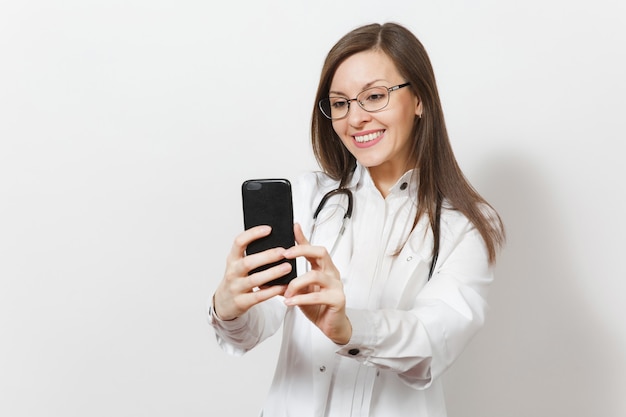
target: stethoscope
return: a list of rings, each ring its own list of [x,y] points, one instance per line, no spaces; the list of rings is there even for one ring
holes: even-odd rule
[[[334,196],[344,194],[347,198],[348,202],[346,210],[342,220],[341,227],[337,236],[329,253],[331,257],[334,253],[345,231],[347,222],[348,222],[352,215],[353,205],[353,194],[348,188],[337,188],[326,193],[322,198],[313,215],[313,224],[310,235],[309,241],[312,242],[314,237],[317,224],[318,217],[320,213],[326,205],[329,199]]]
[[[310,235],[309,241],[313,242],[319,214],[324,208],[331,197],[344,194],[347,198],[348,202],[346,210],[342,220],[341,227],[337,236],[329,253],[331,257],[334,253],[345,232],[347,222],[351,219],[353,208],[353,194],[349,189],[340,187],[325,193],[313,214],[313,224]],[[432,259],[429,271],[428,280],[430,280],[433,274],[439,251],[438,242],[435,245],[434,255]],[[439,224],[440,218],[440,205],[438,205],[436,215],[436,223]]]

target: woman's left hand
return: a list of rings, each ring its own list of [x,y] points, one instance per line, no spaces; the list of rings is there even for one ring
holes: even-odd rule
[[[338,344],[347,344],[352,336],[352,328],[345,311],[346,302],[342,284],[339,273],[326,249],[320,246],[312,246],[305,237],[299,224],[295,224],[294,232],[297,245],[285,251],[284,258],[292,259],[301,256],[306,258],[311,267],[310,271],[292,280],[284,294],[286,304],[298,306],[308,319],[312,321],[329,339]]]

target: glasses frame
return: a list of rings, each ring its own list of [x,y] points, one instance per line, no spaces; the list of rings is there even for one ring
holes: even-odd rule
[[[369,113],[377,112],[382,110],[388,106],[390,99],[390,93],[397,90],[410,85],[410,81],[405,83],[399,84],[391,87],[381,86],[373,86],[363,90],[364,91],[359,92],[355,98],[349,99],[347,97],[339,96],[332,96],[335,98],[345,98],[347,103],[347,107],[345,115],[338,117],[334,118],[327,114],[326,113],[323,108],[323,103],[326,101],[330,101],[330,96],[322,99],[318,102],[318,106],[321,112],[327,119],[332,120],[340,120],[348,116],[350,110],[350,106],[351,102],[355,101],[363,110]],[[357,99],[362,93],[375,88],[386,88],[389,94],[387,97],[387,103],[379,109],[373,110],[369,110],[365,109],[363,103]]]

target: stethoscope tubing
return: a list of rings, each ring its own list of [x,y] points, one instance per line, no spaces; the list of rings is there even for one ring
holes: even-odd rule
[[[353,196],[352,191],[346,188],[341,187],[325,193],[313,214],[313,224],[310,235],[309,241],[312,242],[314,237],[317,223],[317,218],[329,199],[334,196],[342,194],[347,196],[348,204],[346,211],[343,217],[341,227],[337,237],[334,242],[332,247],[328,254],[332,257],[345,231],[347,223],[352,218],[353,206]],[[434,272],[438,256],[439,248],[437,242],[436,242],[433,256],[429,270],[428,280],[430,280]],[[441,207],[438,203],[436,213],[436,223],[439,224],[440,220],[440,213]]]
[[[351,219],[353,207],[353,194],[348,188],[337,188],[326,193],[322,198],[313,215],[313,224],[309,241],[313,241],[314,236],[317,223],[317,218],[319,214],[325,206],[328,200],[333,196],[342,194],[347,196],[348,204],[346,211],[343,217],[341,227],[338,235],[334,242],[332,247],[328,254],[332,257],[345,231],[348,220]]]

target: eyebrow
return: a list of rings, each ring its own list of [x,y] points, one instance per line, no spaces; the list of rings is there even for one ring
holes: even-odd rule
[[[383,81],[387,82],[386,80],[382,79],[377,79],[367,83],[363,86],[361,91],[362,91],[371,87],[376,83]],[[339,91],[335,91],[331,90],[328,95],[335,94],[347,97],[347,94],[344,93]]]

